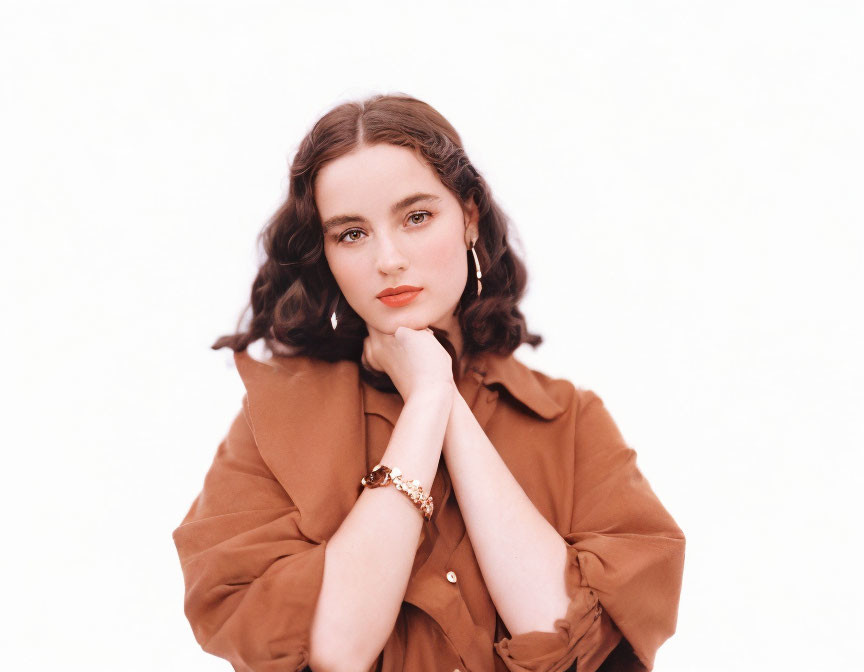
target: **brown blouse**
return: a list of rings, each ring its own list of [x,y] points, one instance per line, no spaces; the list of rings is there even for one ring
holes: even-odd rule
[[[410,579],[393,632],[370,672],[411,672],[596,671],[651,671],[658,647],[675,632],[685,553],[685,536],[654,493],[602,401],[594,392],[531,370],[514,357],[486,353],[472,358],[467,374],[456,384],[484,431],[532,502],[570,546],[565,578],[571,604],[552,632],[529,632],[510,637],[485,586],[442,458],[430,490],[435,504],[432,520],[424,522]],[[184,610],[202,650],[229,660],[236,671],[307,670],[310,624],[322,582],[326,545],[362,492],[360,481],[382,457],[404,402],[398,394],[379,391],[361,379],[357,362],[330,363],[305,357],[274,357],[263,363],[242,352],[234,358],[246,390],[240,410],[218,448],[199,495],[173,534],[185,581]]]

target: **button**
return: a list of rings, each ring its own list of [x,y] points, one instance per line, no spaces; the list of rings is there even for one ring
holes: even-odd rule
[[[455,572],[451,571],[448,571],[446,575],[447,580],[452,583],[456,583],[457,579]]]

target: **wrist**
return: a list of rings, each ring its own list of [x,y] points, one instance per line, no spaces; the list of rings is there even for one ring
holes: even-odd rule
[[[453,381],[443,381],[434,383],[423,385],[414,390],[405,401],[405,404],[412,400],[419,399],[428,404],[436,402],[451,404],[458,391]]]

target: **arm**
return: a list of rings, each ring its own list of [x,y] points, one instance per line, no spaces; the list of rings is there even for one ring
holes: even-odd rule
[[[407,588],[423,522],[422,514],[405,495],[390,485],[382,488],[364,489],[354,507],[327,544],[323,582],[311,630],[311,666],[314,670],[349,669],[339,667],[338,661],[354,661],[350,669],[367,670],[375,661],[393,630]],[[450,389],[420,391],[406,401],[381,462],[389,466],[398,466],[409,480],[417,479],[428,494],[436,473],[447,419],[452,401]]]
[[[446,432],[443,452],[469,537],[490,595],[504,623],[512,634],[534,631],[554,631],[554,621],[564,616],[570,601],[565,586],[565,566],[568,560],[567,545],[563,538],[536,508],[509,470],[485,434],[462,396],[456,391]]]
[[[591,391],[585,393],[576,417],[573,509],[569,533],[562,537],[566,554],[562,573],[556,532],[536,509],[512,477],[466,405],[455,400],[443,450],[473,548],[491,596],[512,636],[494,644],[508,670],[541,672],[561,669],[577,660],[580,671],[594,672],[609,658],[607,669],[652,670],[655,651],[675,631],[684,557],[685,537],[637,467],[635,451],[628,447],[599,397]],[[562,604],[559,589],[563,580],[566,598]]]
[[[244,395],[243,406],[218,449],[198,497],[172,536],[180,559],[185,585],[184,611],[202,650],[228,660],[236,670],[245,672],[298,671],[310,666],[314,670],[367,669],[379,654],[394,625],[407,582],[422,523],[422,515],[403,494],[390,487],[363,491],[338,531],[322,543],[303,535],[300,511],[261,457],[252,429],[248,400]],[[452,397],[448,394],[413,396],[406,403],[384,457],[428,488],[436,471],[446,420]],[[369,662],[363,669],[357,662]]]

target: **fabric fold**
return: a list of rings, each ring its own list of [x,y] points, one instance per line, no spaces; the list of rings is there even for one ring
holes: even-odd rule
[[[568,545],[568,560],[565,580],[570,601],[566,615],[554,622],[555,632],[525,632],[494,644],[508,669],[518,672],[548,672],[566,670],[575,663],[579,672],[597,671],[624,638],[626,645],[603,670],[642,672],[653,669],[655,652],[675,632],[685,553],[685,537],[637,467],[635,451],[627,445],[599,396],[587,390],[575,420],[574,491],[570,531],[563,536]]]
[[[551,632],[528,632],[510,636],[496,611],[471,548],[455,497],[436,501],[435,531],[425,522],[416,551],[442,556],[427,571],[412,573],[394,633],[375,665],[384,672],[396,672],[408,664],[412,669],[549,671],[608,672],[652,671],[656,649],[675,632],[686,539],[636,466],[636,452],[627,446],[599,396],[566,382],[536,374],[537,385],[525,385],[522,365],[510,356],[487,370],[512,396],[490,389],[474,415],[528,495],[568,545],[565,584],[570,601]],[[363,406],[371,396],[360,379],[356,362],[321,362],[299,356],[262,362],[235,352],[237,368],[246,390],[242,405],[210,465],[201,490],[173,535],[185,583],[184,610],[199,646],[243,672],[308,671],[310,630],[323,580],[326,545],[363,492],[360,480],[385,450],[400,408],[394,403]],[[460,554],[437,546],[464,535]]]
[[[576,549],[568,546],[568,560],[565,571],[565,582],[567,593],[571,598],[565,615],[554,622],[555,632],[536,631],[518,634],[494,643],[497,653],[503,660],[507,669],[516,672],[563,672],[571,668],[578,659],[578,672],[595,672],[621,639],[621,634],[604,610],[594,590],[584,586]]]
[[[230,661],[236,671],[267,672],[278,670],[301,670],[308,665],[310,626],[322,584],[326,543],[308,539],[300,529],[300,511],[260,458],[248,419],[248,400],[244,395],[243,406],[220,445],[205,478],[203,488],[172,535],[180,560],[185,584],[184,611],[199,645],[207,652]]]
[[[575,477],[571,530],[564,538],[576,554],[581,574],[581,587],[593,590],[605,611],[623,635],[638,660],[621,669],[652,670],[656,651],[675,632],[682,584],[686,540],[682,531],[656,495],[638,467],[636,451],[629,447],[600,397],[589,390],[576,422]]]

